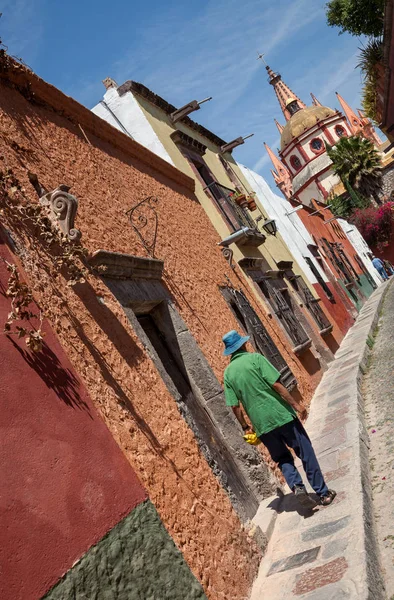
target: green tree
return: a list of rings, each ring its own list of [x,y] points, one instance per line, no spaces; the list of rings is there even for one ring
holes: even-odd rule
[[[361,69],[364,80],[364,84],[362,92],[362,106],[366,115],[376,123],[378,121],[377,110],[377,103],[378,97],[377,93],[379,81],[383,67],[383,44],[382,40],[375,39],[371,39],[364,47],[360,48],[360,55],[357,67]]]
[[[350,186],[348,190],[351,196],[350,189],[354,190],[357,195],[367,199],[372,197],[377,204],[381,204],[379,193],[382,187],[381,159],[375,147],[371,141],[360,136],[342,137],[335,146],[326,146],[328,156],[332,160],[335,173],[339,176],[345,186]]]
[[[331,210],[335,216],[347,219],[358,209],[364,209],[370,205],[370,201],[362,197],[356,193],[346,180],[344,184],[347,191],[348,192],[338,196],[334,194],[329,198],[328,203],[330,204]]]
[[[327,23],[331,26],[340,28],[340,33],[348,32],[352,35],[357,36],[363,35],[377,37],[383,35],[383,21],[385,0],[330,0],[326,5],[326,9]]]

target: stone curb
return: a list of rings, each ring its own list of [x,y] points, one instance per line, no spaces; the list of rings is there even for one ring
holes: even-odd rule
[[[374,523],[371,478],[369,462],[369,438],[365,422],[364,405],[361,393],[361,385],[370,352],[367,340],[372,337],[379,321],[381,308],[389,283],[380,286],[363,306],[354,325],[345,337],[333,361],[317,389],[311,407],[313,420],[308,428],[320,459],[325,453],[318,450],[322,439],[321,432],[315,437],[316,430],[313,425],[325,409],[326,417],[339,398],[350,397],[348,404],[352,420],[347,429],[347,440],[344,447],[352,448],[353,459],[347,485],[349,494],[353,496],[353,511],[350,517],[352,534],[357,540],[357,552],[352,556],[346,555],[350,579],[357,582],[356,589],[346,595],[349,600],[382,600],[386,598],[380,563]],[[319,398],[322,391],[324,396]]]
[[[390,282],[380,285],[362,308],[354,325],[345,337],[333,361],[324,375],[314,395],[306,427],[329,485],[338,491],[338,499],[328,508],[322,510],[311,520],[302,521],[291,515],[284,517],[280,514],[258,577],[253,588],[251,600],[266,596],[275,600],[294,598],[328,600],[384,600],[385,595],[374,525],[371,482],[369,463],[369,438],[365,422],[363,400],[361,394],[361,382],[367,366],[370,352],[367,340],[372,338],[380,317],[380,309]],[[332,583],[327,581],[305,593],[298,582],[309,578],[307,565],[292,570],[270,575],[269,570],[273,563],[279,558],[312,551],[312,547],[321,546],[314,563],[310,563],[311,577],[318,576],[318,571],[338,564],[344,572],[333,574]],[[291,532],[286,531],[284,519],[293,519],[293,528]],[[335,550],[330,553],[331,562],[327,563],[326,543]],[[330,533],[339,523],[342,531]]]

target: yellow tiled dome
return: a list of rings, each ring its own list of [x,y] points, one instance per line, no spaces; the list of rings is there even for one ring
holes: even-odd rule
[[[312,127],[318,122],[328,117],[334,116],[336,114],[334,110],[323,106],[312,106],[300,110],[292,116],[285,126],[281,135],[281,151],[295,138],[302,134],[303,132]]]

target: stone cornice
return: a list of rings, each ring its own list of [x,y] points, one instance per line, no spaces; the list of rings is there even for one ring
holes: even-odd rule
[[[207,150],[207,146],[194,139],[194,138],[179,130],[175,130],[171,135],[171,138],[175,144],[179,144],[203,156]]]
[[[141,257],[121,253],[102,250],[97,250],[88,260],[90,265],[96,273],[103,277],[115,279],[138,279],[161,280],[164,268],[164,262],[156,259]]]

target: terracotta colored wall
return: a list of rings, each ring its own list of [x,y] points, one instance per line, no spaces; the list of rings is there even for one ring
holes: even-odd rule
[[[86,385],[97,409],[146,488],[166,527],[211,599],[232,596],[235,600],[246,595],[257,570],[259,556],[243,531],[228,498],[200,453],[192,433],[179,413],[176,404],[138,340],[121,308],[105,286],[95,278],[74,289],[68,287],[63,279],[43,270],[33,254],[24,257],[27,271],[40,303],[54,326],[63,345]],[[217,238],[200,206],[186,196],[190,193],[143,163],[96,137],[86,127],[92,146],[87,143],[77,126],[48,108],[31,104],[18,92],[2,85],[0,104],[1,153],[23,183],[28,195],[35,197],[27,178],[27,168],[37,172],[45,185],[52,188],[63,182],[71,183],[80,203],[77,226],[81,229],[85,245],[92,251],[99,248],[146,255],[128,222],[125,211],[146,195],[156,194],[160,197],[157,255],[166,261],[166,283],[177,299],[179,310],[220,378],[225,365],[221,352],[221,333],[237,326],[216,286],[224,280],[224,274],[232,275],[216,246]],[[301,389],[310,396],[311,391],[305,377],[305,386],[300,375]],[[104,298],[105,304],[97,302],[97,295]],[[297,365],[289,359],[297,375]]]
[[[85,389],[47,323],[43,326],[46,333],[44,351],[38,355],[29,352],[23,339],[0,335],[0,396],[2,403],[0,418],[1,442],[0,446],[1,492],[0,597],[4,600],[38,599],[94,544],[98,541],[140,502],[146,498],[145,492],[102,420],[98,415]],[[0,237],[0,326],[2,330],[12,303],[4,294],[9,276],[2,258],[12,263],[13,259]]]
[[[100,248],[140,255],[146,253],[129,225],[125,212],[147,195],[157,195],[159,222],[156,255],[165,260],[165,282],[176,300],[179,310],[220,380],[226,363],[222,356],[221,334],[237,325],[217,287],[229,278],[237,288],[244,283],[229,268],[217,247],[218,237],[190,190],[175,183],[175,171],[134,142],[103,123],[91,113],[32,75],[14,70],[6,75],[36,99],[43,98],[55,105],[60,114],[42,102],[33,103],[3,81],[0,96],[0,153],[23,184],[29,197],[36,198],[27,177],[27,170],[34,171],[49,190],[63,182],[70,184],[80,203],[76,225],[81,229],[85,246],[92,252]],[[48,266],[48,274],[32,251],[23,257],[31,283],[71,360],[84,380],[94,404],[146,488],[166,527],[211,599],[231,598],[236,600],[244,597],[256,572],[258,556],[244,533],[227,497],[200,453],[192,433],[183,420],[174,401],[140,343],[119,305],[106,287],[95,278],[89,278],[86,284],[72,288]],[[289,350],[284,336],[250,299],[298,380],[300,391],[308,402],[313,390],[308,374]],[[86,140],[76,122],[82,125],[90,144]],[[63,115],[72,111],[72,120]],[[97,301],[97,295],[104,299],[104,304]],[[128,146],[130,153],[120,148]]]
[[[335,302],[331,302],[328,298],[320,284],[314,286],[321,300],[321,306],[330,319],[334,326],[333,333],[335,339],[337,343],[340,343],[348,330],[354,322],[354,319],[348,311],[342,301],[342,297],[339,295],[335,285],[328,283],[328,285],[334,297]]]

